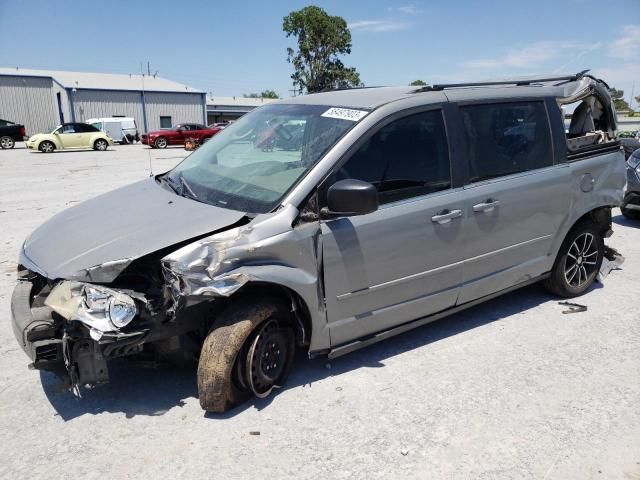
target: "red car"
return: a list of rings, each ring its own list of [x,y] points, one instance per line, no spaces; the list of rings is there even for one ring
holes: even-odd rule
[[[184,145],[185,140],[190,139],[195,139],[203,143],[219,132],[221,128],[215,127],[213,128],[198,124],[183,123],[175,126],[171,129],[155,131],[141,135],[141,143],[151,146],[153,148],[159,148],[163,149],[170,145]]]

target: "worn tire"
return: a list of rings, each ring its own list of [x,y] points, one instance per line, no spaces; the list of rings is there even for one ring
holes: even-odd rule
[[[252,395],[248,388],[243,384],[242,376],[237,373],[241,371],[241,363],[246,361],[247,344],[251,342],[253,333],[264,322],[272,318],[288,321],[290,315],[283,306],[272,302],[247,299],[245,303],[236,303],[227,308],[218,318],[205,340],[200,355],[197,374],[199,400],[202,408],[209,412],[222,413],[249,399]],[[285,382],[291,361],[279,380],[279,385]],[[290,360],[294,357],[293,346],[290,355]]]
[[[1,137],[0,138],[0,147],[3,149],[13,149],[15,145],[15,141],[12,137],[8,136],[3,136]]]
[[[49,141],[45,140],[39,144],[39,150],[43,153],[51,153],[55,150],[55,146],[56,145]]]
[[[628,209],[624,207],[621,207],[621,212],[624,217],[631,220],[636,220],[640,219],[640,211]]]
[[[158,137],[153,144],[154,148],[164,149],[167,148],[168,144],[168,140],[164,137]]]
[[[604,252],[604,241],[602,237],[600,228],[594,223],[584,219],[574,226],[567,235],[561,246],[550,275],[544,282],[544,286],[549,292],[565,298],[570,298],[578,296],[582,294],[591,287],[596,278],[603,260]],[[593,269],[587,277],[586,281],[578,286],[574,286],[568,282],[564,272],[567,267],[567,262],[570,257],[570,249],[575,241],[585,234],[593,235],[593,240],[597,249],[596,262],[592,267]]]

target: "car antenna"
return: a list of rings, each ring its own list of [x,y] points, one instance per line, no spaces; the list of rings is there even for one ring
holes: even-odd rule
[[[152,169],[152,161],[150,151],[151,153],[151,149],[149,149],[147,150],[148,154],[149,170],[149,177],[153,177],[154,175]]]

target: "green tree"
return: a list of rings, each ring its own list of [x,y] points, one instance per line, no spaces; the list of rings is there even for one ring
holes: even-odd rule
[[[408,85],[410,86],[425,86],[428,84],[422,80],[418,79],[419,80],[415,80]]]
[[[279,95],[273,90],[265,90],[260,94],[261,98],[276,99],[280,98],[279,97]]]
[[[263,91],[259,94],[257,93],[253,93],[243,94],[244,99],[245,98],[261,98],[278,99],[279,97],[277,93],[273,90],[268,89]]]
[[[333,88],[344,88],[362,86],[359,75],[355,68],[345,66],[338,56],[351,53],[351,35],[345,20],[338,16],[330,16],[322,8],[315,6],[308,6],[300,10],[292,12],[283,18],[283,29],[287,38],[291,36],[297,38],[298,50],[287,48],[288,55],[287,60],[294,66],[294,72],[291,76],[296,90],[300,93],[304,91],[311,93]]]
[[[624,99],[624,91],[615,89],[616,88],[611,88],[610,91],[611,97],[613,98],[615,107],[617,111],[632,111],[628,103]]]

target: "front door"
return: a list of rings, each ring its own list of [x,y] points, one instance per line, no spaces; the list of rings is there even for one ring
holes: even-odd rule
[[[569,212],[572,178],[567,164],[554,165],[551,130],[545,105],[543,100],[460,106],[460,112],[466,139],[466,154],[468,173],[465,188],[467,201],[464,234],[467,239],[467,258],[465,262],[465,283],[460,295],[459,303],[464,303],[513,286],[536,277],[549,270],[553,262],[551,255],[552,245]]]
[[[78,129],[76,124],[65,124],[58,131],[59,135],[58,137],[63,148],[78,148],[83,146],[83,134]]]
[[[464,192],[462,188],[452,189],[450,159],[442,112],[438,109],[414,114],[393,120],[370,134],[332,177],[333,182],[347,177],[374,183],[379,192],[381,206],[377,211],[367,215],[335,218],[322,221],[324,279],[328,322],[332,345],[337,346],[359,337],[365,336],[450,307],[455,304],[463,276],[464,245],[461,219],[464,207]]]

